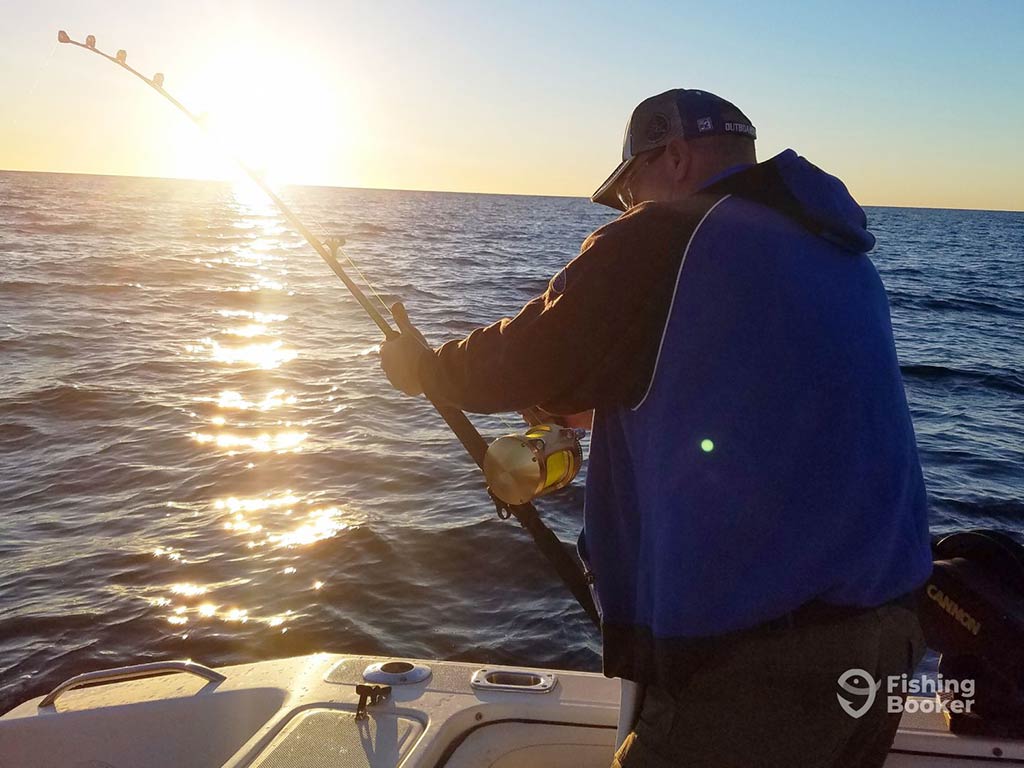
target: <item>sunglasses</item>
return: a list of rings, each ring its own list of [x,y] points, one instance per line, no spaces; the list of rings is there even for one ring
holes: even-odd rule
[[[640,153],[634,157],[634,162],[619,182],[617,186],[616,195],[626,211],[635,204],[633,192],[631,188],[632,183],[636,180],[639,174],[659,158],[666,149],[662,146]]]

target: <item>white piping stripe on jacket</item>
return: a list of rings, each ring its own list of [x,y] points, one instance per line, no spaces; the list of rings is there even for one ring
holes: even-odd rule
[[[646,400],[650,393],[656,377],[661,355],[677,294],[682,271],[690,248],[700,228],[711,213],[723,202],[732,195],[726,195],[712,205],[702,217],[693,231],[687,243],[679,268],[668,312],[660,341],[655,363],[648,386],[642,398],[632,409],[634,411],[638,410]]]

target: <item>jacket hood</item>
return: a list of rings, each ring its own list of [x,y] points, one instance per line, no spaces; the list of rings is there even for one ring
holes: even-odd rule
[[[811,232],[845,249],[858,253],[866,253],[874,247],[876,238],[868,231],[866,213],[853,198],[842,181],[817,167],[791,149],[787,149],[773,158],[731,175],[711,185],[709,191],[726,192],[769,206],[794,219]]]

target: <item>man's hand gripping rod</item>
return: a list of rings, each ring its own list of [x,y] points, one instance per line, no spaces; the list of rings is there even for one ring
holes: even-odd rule
[[[594,624],[599,627],[600,622],[586,578],[579,566],[548,527],[542,522],[534,506],[529,503],[521,505],[505,505],[494,499],[500,513],[511,513],[530,534],[544,556],[554,568]],[[363,291],[347,274],[337,259],[340,241],[331,238],[325,243],[316,238],[267,183],[262,176],[252,169],[239,156],[231,154],[232,158],[241,169],[273,202],[293,228],[302,236],[332,270],[378,327],[387,339],[396,338],[399,334],[369,300]],[[100,56],[137,77],[161,95],[205,133],[208,129],[201,117],[193,113],[164,89],[164,74],[158,73],[149,79],[126,63],[126,50],[119,50],[114,57],[99,50],[92,35],[88,35],[84,43],[72,39],[62,29],[58,34],[58,42],[77,46]],[[477,465],[482,468],[487,444],[465,414],[461,410],[430,400],[431,403],[451,429]]]

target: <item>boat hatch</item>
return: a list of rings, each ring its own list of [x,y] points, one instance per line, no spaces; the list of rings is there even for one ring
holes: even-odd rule
[[[366,719],[357,719],[352,712],[328,708],[315,708],[300,712],[291,719],[250,767],[253,768],[299,768],[303,766],[337,766],[347,768],[392,768],[403,760],[423,732],[423,724],[413,719],[387,712],[371,713]]]

